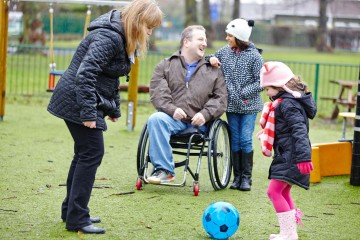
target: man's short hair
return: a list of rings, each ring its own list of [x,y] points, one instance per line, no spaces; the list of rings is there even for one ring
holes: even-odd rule
[[[193,31],[196,30],[200,30],[206,32],[206,29],[201,25],[192,25],[187,27],[182,31],[180,43],[180,49],[183,45],[183,43],[185,39],[191,39],[193,34]]]

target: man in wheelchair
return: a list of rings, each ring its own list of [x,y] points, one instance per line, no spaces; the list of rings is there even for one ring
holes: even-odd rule
[[[161,61],[154,70],[150,85],[150,99],[157,111],[149,117],[147,124],[149,133],[149,155],[154,168],[153,174],[147,178],[148,182],[156,184],[172,182],[175,180],[175,166],[172,154],[172,149],[169,141],[171,136],[185,129],[192,127],[198,128],[205,133],[206,129],[204,124],[220,116],[225,112],[227,105],[227,89],[223,74],[220,68],[212,67],[209,62],[205,61],[204,55],[207,44],[207,40],[204,27],[199,25],[193,25],[184,29],[181,35],[180,47],[180,51],[175,52],[172,56]]]

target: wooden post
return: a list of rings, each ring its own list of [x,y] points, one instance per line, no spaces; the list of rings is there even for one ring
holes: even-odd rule
[[[8,0],[0,0],[0,121],[2,121],[5,114],[5,105],[6,85],[6,62],[7,56],[8,34]]]
[[[128,86],[128,108],[126,121],[127,121],[128,130],[134,130],[135,125],[136,121],[136,111],[137,105],[138,85],[138,79],[139,65],[139,61],[138,57],[135,57],[135,63],[132,65],[130,73],[130,78]]]

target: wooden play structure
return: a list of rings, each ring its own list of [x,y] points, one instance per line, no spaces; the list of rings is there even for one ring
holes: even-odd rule
[[[310,183],[316,183],[321,182],[321,177],[330,176],[349,175],[351,171],[352,153],[352,142],[341,142],[321,143],[312,145],[312,160],[314,168],[310,175]]]

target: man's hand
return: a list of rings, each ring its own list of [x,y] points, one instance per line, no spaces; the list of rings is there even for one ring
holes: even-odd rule
[[[214,57],[211,57],[209,60],[210,64],[214,67],[220,67],[221,65],[220,60],[219,62],[218,58]]]
[[[177,108],[174,113],[173,116],[174,119],[177,120],[181,120],[187,117],[187,115],[181,108]]]
[[[191,124],[195,126],[201,126],[205,124],[205,119],[202,113],[198,112],[200,113],[196,113],[192,119],[190,120],[192,120]]]

